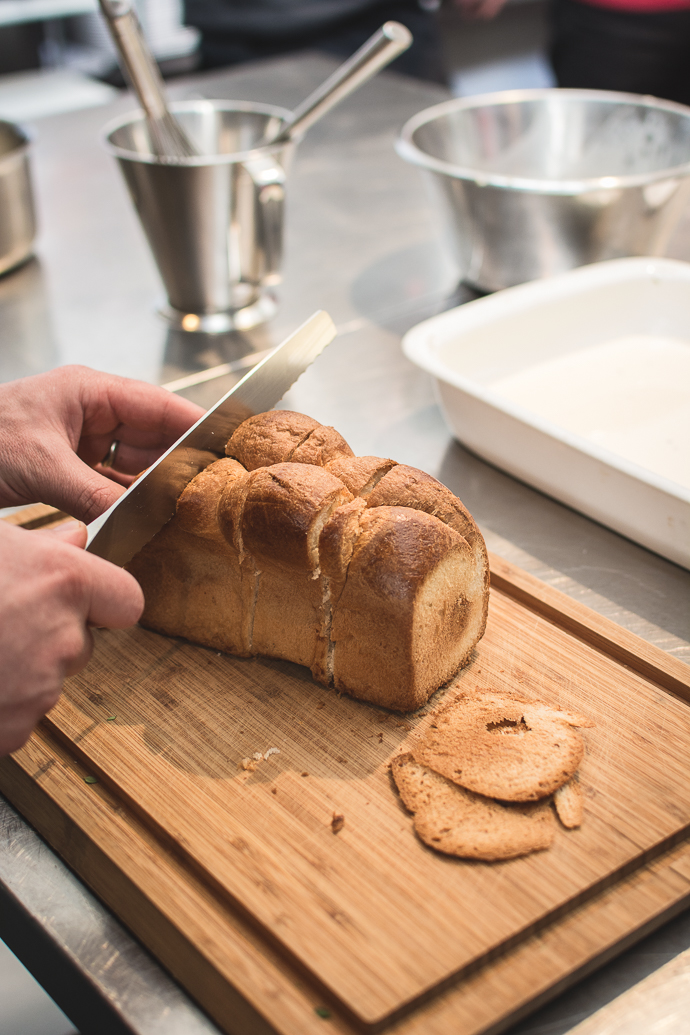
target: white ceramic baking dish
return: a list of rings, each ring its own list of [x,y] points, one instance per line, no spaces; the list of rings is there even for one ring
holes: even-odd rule
[[[681,565],[690,568],[690,263],[654,258],[627,258],[585,266],[558,276],[514,287],[435,316],[410,330],[402,343],[406,355],[435,378],[441,409],[453,434],[472,451],[517,477]]]

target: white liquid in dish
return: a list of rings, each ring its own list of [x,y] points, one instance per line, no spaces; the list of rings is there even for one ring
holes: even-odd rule
[[[643,335],[632,335],[614,339],[540,363],[492,383],[489,387],[502,397],[637,464],[690,488],[690,342],[674,337]]]

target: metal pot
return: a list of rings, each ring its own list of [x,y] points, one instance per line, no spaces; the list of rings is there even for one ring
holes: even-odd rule
[[[0,121],[0,274],[7,272],[28,259],[32,252],[36,229],[35,213],[29,172],[28,151],[30,142],[20,128],[8,122]]]
[[[295,146],[292,142],[265,144],[292,115],[288,110],[265,104],[207,99],[174,103],[170,107],[200,154],[170,163],[153,155],[145,117],[141,111],[120,118],[104,129],[106,148],[117,158],[167,291],[169,303],[161,312],[173,326],[192,331],[223,332],[232,329],[244,330],[274,316],[277,304],[271,288],[280,282],[286,179],[290,158]]]
[[[406,123],[396,146],[400,156],[427,171],[437,195],[463,279],[485,291],[492,291],[601,260],[634,255],[662,255],[678,218],[690,198],[690,108],[650,97],[604,91],[540,89],[496,93],[446,102],[420,112]]]

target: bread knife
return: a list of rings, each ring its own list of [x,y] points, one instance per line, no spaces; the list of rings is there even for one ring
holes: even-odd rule
[[[88,526],[87,550],[120,566],[126,565],[175,513],[177,499],[185,487],[201,470],[224,455],[226,443],[240,423],[252,415],[271,409],[336,335],[336,328],[326,311],[317,311],[313,316],[255,366],[188,431],[155,462],[107,511]]]

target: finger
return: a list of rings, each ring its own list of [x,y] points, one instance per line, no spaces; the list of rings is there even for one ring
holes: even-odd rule
[[[163,431],[159,426],[151,430],[143,430],[122,423],[117,430],[116,437],[121,444],[154,451],[166,448],[181,436],[175,433],[174,438],[171,433]],[[183,428],[179,434],[184,434],[189,428]]]
[[[124,469],[128,466],[133,474],[133,469],[141,470],[143,465],[148,466],[185,433],[204,411],[198,410],[194,415],[196,420],[189,422],[185,421],[183,427],[177,427],[172,431],[163,429],[157,425],[155,429],[145,430],[123,424],[108,428],[105,433],[94,435],[83,433],[76,450],[79,456],[90,466],[94,466],[108,456],[112,443],[117,442],[117,466]]]
[[[136,447],[120,441],[116,451],[112,469],[127,475],[136,475],[152,465],[168,447],[147,449]]]
[[[92,436],[82,436],[76,450],[78,456],[90,466],[96,466],[105,459],[112,463],[110,454],[113,443],[117,443],[115,464],[118,468],[135,467],[139,463],[137,470],[141,470],[143,465],[148,466],[162,455],[187,429],[174,437],[164,436],[157,432],[140,432],[122,425],[104,435]],[[137,456],[144,459],[133,459]]]
[[[87,539],[87,530],[86,526],[83,522],[71,519],[51,528],[35,530],[37,534],[46,535],[81,548],[85,547]]]
[[[67,677],[74,675],[81,671],[88,663],[93,652],[94,643],[92,634],[90,628],[82,628],[82,641],[78,652],[73,653],[71,657],[65,659],[64,668],[64,676]]]
[[[104,468],[100,465],[96,465],[95,470],[100,474],[120,485],[128,488],[136,479],[138,475],[125,474],[116,470],[112,467]]]
[[[114,629],[126,628],[136,623],[140,617],[144,607],[143,592],[134,577],[121,568],[89,553],[80,553],[79,556],[87,566],[86,570],[89,596],[86,619],[90,625]]]
[[[205,412],[200,407],[159,387],[129,379],[90,372],[82,384],[82,398],[84,409],[83,435],[88,436],[107,434],[119,426],[155,436],[147,444],[155,442],[171,444]]]

